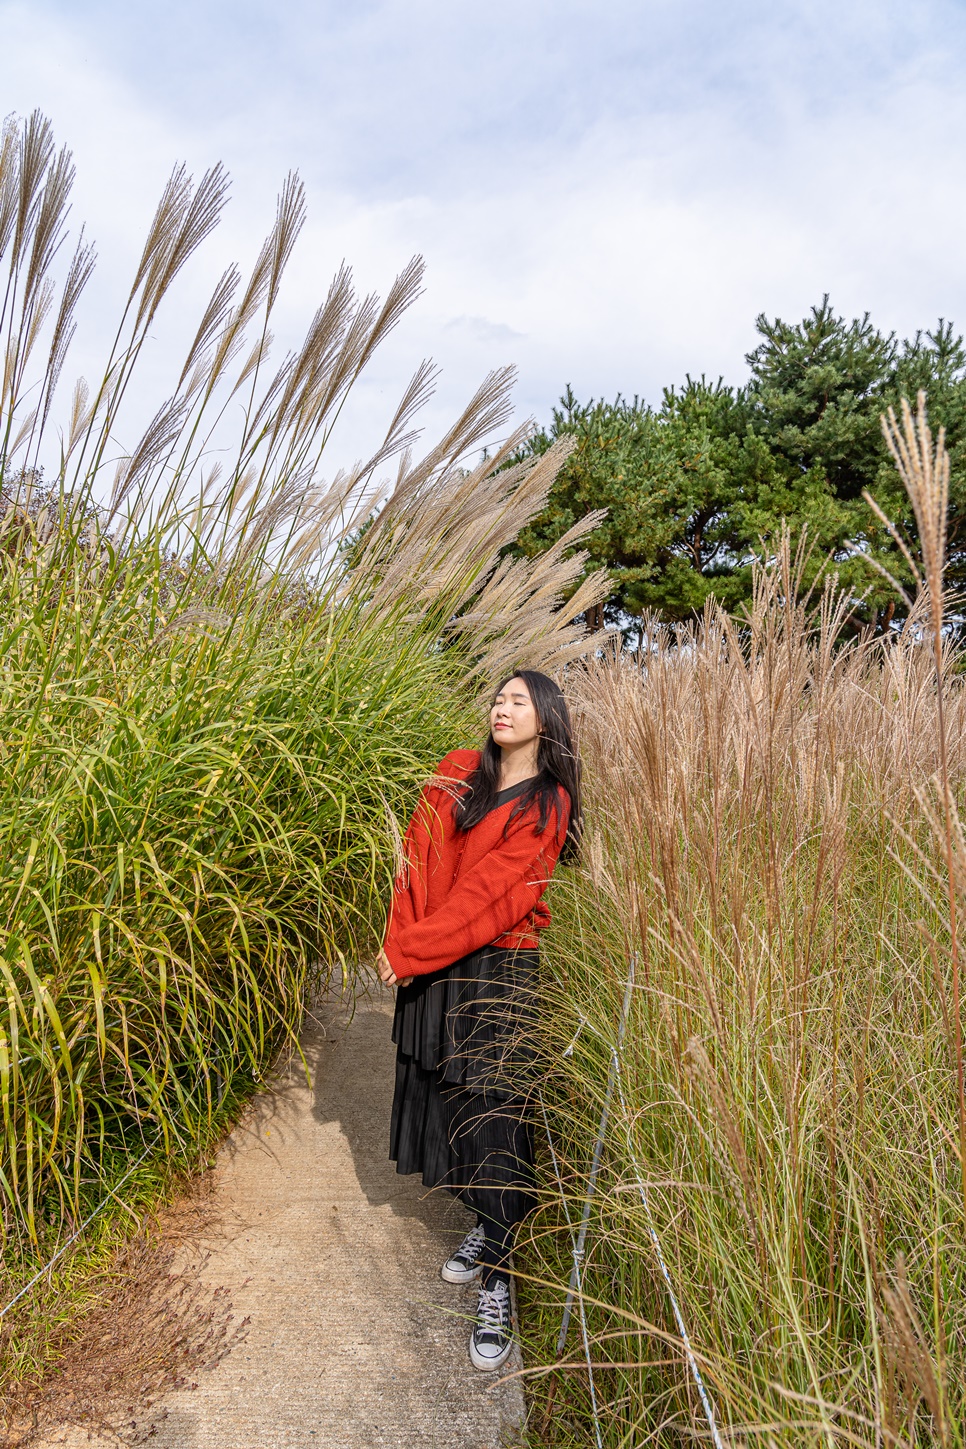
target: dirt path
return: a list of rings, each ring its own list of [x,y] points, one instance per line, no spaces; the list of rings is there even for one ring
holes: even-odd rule
[[[360,999],[354,1017],[337,1006],[323,1011],[307,1031],[303,1044],[314,1080],[310,1090],[298,1061],[275,1093],[262,1099],[222,1153],[215,1190],[221,1232],[206,1245],[212,1251],[205,1276],[229,1289],[237,1317],[250,1317],[247,1334],[214,1369],[201,1373],[197,1387],[167,1396],[151,1442],[158,1449],[303,1449],[309,1446],[403,1446],[407,1449],[495,1449],[512,1442],[523,1418],[519,1381],[497,1384],[468,1365],[466,1314],[475,1298],[471,1290],[448,1287],[439,1277],[439,1265],[470,1222],[460,1205],[395,1174],[385,1155],[392,1084],[391,1008],[384,996],[372,1002]],[[70,1435],[47,1442],[74,1442]]]

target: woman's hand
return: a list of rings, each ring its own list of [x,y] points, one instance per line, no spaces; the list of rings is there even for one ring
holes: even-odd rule
[[[388,986],[406,987],[414,980],[412,976],[400,979],[396,977],[394,970],[384,950],[379,951],[376,961],[377,969],[381,980]]]

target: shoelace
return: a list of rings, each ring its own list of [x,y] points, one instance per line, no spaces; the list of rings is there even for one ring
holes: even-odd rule
[[[473,1262],[479,1255],[483,1248],[485,1239],[482,1227],[478,1225],[468,1233],[454,1256]]]
[[[509,1325],[509,1294],[505,1284],[499,1282],[493,1290],[480,1289],[477,1315],[479,1332],[484,1334],[505,1335]]]

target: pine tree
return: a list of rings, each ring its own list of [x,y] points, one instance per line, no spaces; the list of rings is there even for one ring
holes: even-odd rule
[[[813,549],[807,582],[829,559],[855,597],[854,626],[883,627],[903,613],[894,591],[865,560],[871,554],[904,582],[909,569],[861,495],[868,489],[915,546],[914,523],[883,443],[879,416],[890,405],[925,388],[933,425],[946,425],[952,461],[950,578],[966,585],[966,349],[948,322],[903,342],[874,328],[867,315],[849,322],[835,315],[826,296],[799,325],[758,316],[760,342],[748,356],[750,380],[740,387],[688,377],[683,386],[666,388],[659,408],[649,407],[638,398],[579,403],[569,387],[531,448],[542,452],[562,433],[574,433],[577,447],[555,484],[546,508],[517,545],[526,554],[545,546],[591,508],[608,508],[608,518],[589,540],[592,564],[610,569],[614,589],[605,614],[630,632],[645,609],[672,620],[693,616],[711,594],[735,612],[750,598],[752,561],[768,551],[786,523],[796,540],[805,530]]]

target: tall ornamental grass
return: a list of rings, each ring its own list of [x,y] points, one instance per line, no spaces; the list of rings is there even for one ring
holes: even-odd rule
[[[127,435],[152,328],[183,267],[215,228],[228,185],[219,167],[196,183],[176,169],[154,217],[102,378],[67,386],[69,347],[94,255],[86,240],[66,249],[72,164],[41,115],[5,127],[0,148],[0,332],[5,360],[0,397],[0,1233],[4,1299],[58,1249],[145,1152],[150,1167],[192,1162],[296,1034],[306,996],[335,970],[348,977],[377,937],[395,856],[393,817],[405,815],[434,760],[460,739],[475,695],[507,659],[564,660],[582,646],[572,619],[601,593],[590,580],[562,611],[559,601],[583,569],[582,555],[563,560],[569,542],[534,562],[501,561],[504,548],[543,503],[563,451],[531,467],[504,468],[521,430],[476,467],[464,462],[508,420],[510,372],[490,376],[440,443],[419,454],[413,418],[430,393],[434,369],[422,363],[369,458],[323,476],[332,430],[349,389],[421,288],[419,259],[406,267],[385,298],[359,297],[341,269],[296,350],[271,363],[271,323],[285,266],[305,217],[298,178],[285,182],[274,225],[247,279],[230,267],[187,332],[185,357],[145,431]]]
[[[0,1062],[4,1139],[1,1182],[6,1232],[40,1238],[46,1221],[70,1219],[107,1154],[139,1152],[154,1139],[165,1154],[183,1158],[199,1147],[224,1099],[252,1086],[299,1019],[308,985],[334,966],[348,972],[369,943],[391,847],[384,819],[388,808],[402,809],[430,755],[458,728],[460,678],[419,632],[373,630],[350,604],[327,613],[296,598],[213,624],[180,602],[166,623],[156,597],[165,584],[143,556],[123,558],[85,583],[76,537],[68,532],[45,558],[19,545],[3,576],[0,684],[3,956]]]
[[[557,880],[544,1027],[549,1073],[543,1091],[563,1192],[543,1137],[545,1194],[526,1262],[534,1376],[535,1421],[551,1443],[626,1446],[712,1440],[696,1379],[700,1376],[722,1444],[907,1446],[961,1444],[966,1436],[966,1241],[958,923],[966,860],[958,817],[966,783],[966,711],[957,656],[940,635],[942,549],[938,543],[917,611],[899,636],[845,643],[841,627],[850,605],[834,588],[804,601],[789,550],[759,577],[750,617],[738,624],[711,607],[694,627],[650,628],[638,656],[607,655],[568,676],[580,728],[592,827],[582,871]],[[578,1302],[562,1360],[554,1352],[575,1229],[587,1200],[591,1154],[617,1061]],[[927,429],[909,416],[890,431],[915,497],[941,529],[943,456],[933,460]],[[690,1361],[670,1294],[675,1293],[692,1350]],[[615,1060],[626,996],[627,1025]]]

